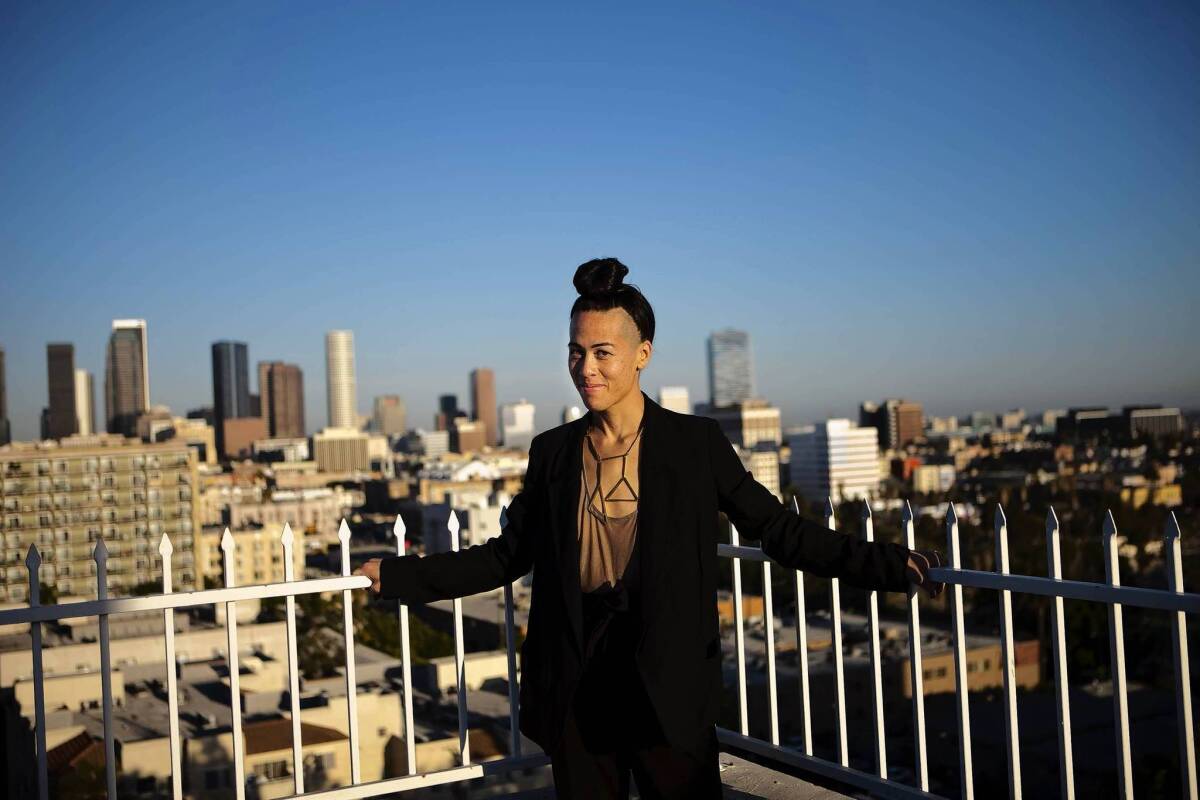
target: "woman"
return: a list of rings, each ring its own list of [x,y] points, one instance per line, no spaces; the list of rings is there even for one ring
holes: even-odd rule
[[[721,796],[715,729],[722,683],[716,598],[718,574],[718,512],[724,512],[746,539],[761,539],[764,551],[779,564],[869,588],[904,592],[912,581],[934,594],[940,587],[928,579],[929,557],[891,543],[867,543],[795,516],[751,476],[714,420],[664,410],[640,391],[640,376],[652,357],[654,313],[639,289],[622,281],[629,269],[615,259],[599,259],[580,265],[573,280],[579,295],[571,309],[567,367],[589,413],[533,439],[523,489],[508,508],[507,525],[499,537],[458,552],[370,560],[361,569],[381,596],[412,604],[482,593],[534,571],[528,635],[521,649],[520,729],[550,755],[557,794],[565,798],[626,798],[631,772],[643,797],[697,798]]]

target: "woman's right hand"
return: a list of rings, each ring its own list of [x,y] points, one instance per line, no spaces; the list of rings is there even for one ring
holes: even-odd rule
[[[373,558],[364,563],[361,567],[354,571],[354,575],[363,575],[368,577],[371,581],[370,590],[378,595],[381,590],[381,582],[380,575],[382,558]]]

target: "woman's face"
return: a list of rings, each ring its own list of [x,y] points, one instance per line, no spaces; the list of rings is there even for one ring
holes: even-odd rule
[[[601,311],[583,311],[574,315],[571,321],[568,363],[570,374],[584,404],[591,411],[602,412],[613,406],[634,391],[640,391],[639,374],[649,361],[652,349],[650,341],[642,341],[633,319],[623,308]]]

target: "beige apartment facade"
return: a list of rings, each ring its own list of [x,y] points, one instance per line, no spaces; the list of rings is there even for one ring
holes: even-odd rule
[[[193,590],[197,580],[192,556],[194,531],[198,530],[196,453],[183,442],[149,443],[108,434],[70,437],[59,442],[17,443],[0,448],[0,602],[28,602],[28,574],[24,563],[30,545],[37,544],[42,560],[39,579],[62,595],[96,597],[94,550],[97,540],[103,537],[108,553],[107,570],[110,596],[126,595],[139,584],[161,580],[161,560],[157,550],[163,533],[169,535],[174,549],[173,572],[176,590]]]
[[[283,582],[285,578],[284,550],[281,541],[284,526],[280,523],[271,523],[260,527],[230,529],[234,544],[235,583],[240,586]],[[211,577],[224,586],[224,554],[220,546],[225,529],[218,527],[205,527],[196,541],[196,562],[202,577]],[[296,579],[302,579],[304,574],[305,534],[303,528],[293,528],[293,566]]]

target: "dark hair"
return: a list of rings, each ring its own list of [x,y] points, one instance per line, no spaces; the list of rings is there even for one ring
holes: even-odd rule
[[[580,296],[575,301],[571,309],[571,317],[582,311],[602,311],[617,308],[624,309],[632,318],[643,341],[653,341],[655,329],[655,320],[652,307],[640,290],[635,285],[623,283],[623,279],[629,272],[628,268],[614,257],[590,260],[578,267],[573,278],[574,285]]]

